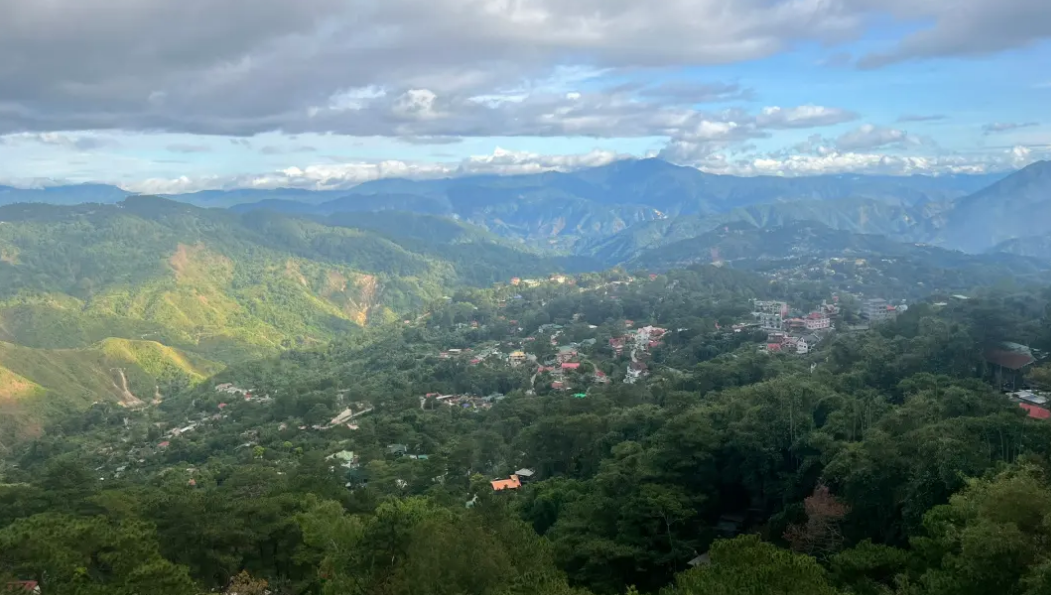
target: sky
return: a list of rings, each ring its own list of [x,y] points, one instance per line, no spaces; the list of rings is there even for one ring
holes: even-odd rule
[[[1051,2],[1040,0],[450,0],[0,0],[0,184],[28,187],[87,182],[111,183],[136,192],[172,193],[235,187],[336,189],[383,177],[442,177],[482,173],[513,174],[599,166],[621,158],[657,157],[717,174],[790,176],[841,173],[905,175],[1008,171],[1051,155]]]

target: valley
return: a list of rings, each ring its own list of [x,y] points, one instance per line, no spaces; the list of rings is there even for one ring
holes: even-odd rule
[[[1041,232],[1040,216],[1021,225],[1009,213],[1040,208],[1047,164],[1039,163],[1001,180],[985,176],[901,177],[731,178],[646,159],[575,172],[502,177],[484,176],[429,181],[381,180],[342,191],[251,190],[215,191],[166,198],[130,196],[98,185],[5,193],[5,200],[33,200],[0,208],[0,341],[8,347],[0,351],[12,411],[33,412],[12,427],[35,427],[66,407],[164,392],[161,386],[189,386],[229,365],[265,358],[290,349],[318,347],[373,326],[415,318],[463,287],[483,288],[518,278],[600,271],[613,267],[659,271],[707,263],[758,273],[780,283],[822,285],[861,295],[888,293],[915,300],[938,292],[965,292],[978,285],[1039,282],[1051,266],[1039,234],[988,244],[1014,232]],[[968,222],[983,217],[980,206],[1010,194],[1027,207],[1000,207],[999,231],[980,244],[961,246]],[[946,249],[954,245],[985,253],[968,254]],[[231,208],[202,208],[181,201]]]

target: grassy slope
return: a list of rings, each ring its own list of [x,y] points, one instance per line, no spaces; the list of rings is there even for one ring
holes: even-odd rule
[[[124,370],[132,393],[152,395],[159,376],[172,372],[192,381],[234,363],[270,356],[284,348],[316,345],[357,330],[371,321],[390,321],[399,313],[432,302],[460,284],[485,284],[512,276],[555,271],[561,264],[518,251],[467,225],[391,214],[371,223],[374,229],[358,229],[345,220],[331,224],[260,212],[242,214],[201,209],[156,198],[138,197],[117,205],[84,205],[73,207],[18,205],[0,208],[0,343],[0,365],[6,369],[0,389],[12,393],[9,405],[32,413],[23,424],[34,428],[54,410],[82,406],[99,398],[120,399],[126,396],[115,383],[115,368]],[[425,241],[411,241],[406,235],[390,233],[407,227],[417,233],[431,231]]]
[[[65,411],[82,408],[97,400],[109,399],[128,404],[137,398],[148,402],[157,394],[158,379],[181,376],[190,382],[198,382],[222,369],[221,365],[155,342],[107,339],[95,345],[79,349],[38,349],[0,342],[0,410],[3,420],[0,424],[0,443],[16,438],[38,434],[47,420]]]

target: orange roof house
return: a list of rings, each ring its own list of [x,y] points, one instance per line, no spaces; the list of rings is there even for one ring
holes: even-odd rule
[[[495,480],[491,482],[494,491],[497,492],[507,490],[518,490],[521,486],[520,478],[516,475],[511,475],[509,479],[503,480]]]
[[[1026,410],[1029,417],[1035,419],[1039,419],[1044,420],[1051,419],[1051,410],[1038,406],[1025,403],[1019,403],[1019,405],[1022,409]]]

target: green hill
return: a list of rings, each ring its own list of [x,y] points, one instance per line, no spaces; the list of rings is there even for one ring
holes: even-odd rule
[[[132,197],[119,204],[64,206],[22,204],[0,207],[0,339],[5,345],[0,363],[6,370],[0,390],[15,396],[48,394],[49,401],[65,406],[86,404],[97,398],[125,399],[124,390],[115,388],[112,369],[129,362],[128,377],[132,393],[153,393],[159,377],[172,370],[192,381],[232,363],[266,357],[287,348],[322,344],[376,321],[390,322],[399,314],[422,308],[463,285],[486,285],[518,275],[546,274],[571,264],[568,259],[548,259],[518,248],[479,229],[454,221],[397,213],[367,214],[358,225],[352,220],[311,220],[262,211],[241,214],[223,210],[203,209],[155,197]]]
[[[156,342],[108,339],[89,347],[77,349],[40,349],[0,342],[0,434],[0,442],[39,434],[44,423],[72,410],[84,408],[97,401],[109,400],[133,407],[162,398],[163,394],[200,381],[222,369],[222,365]]]

